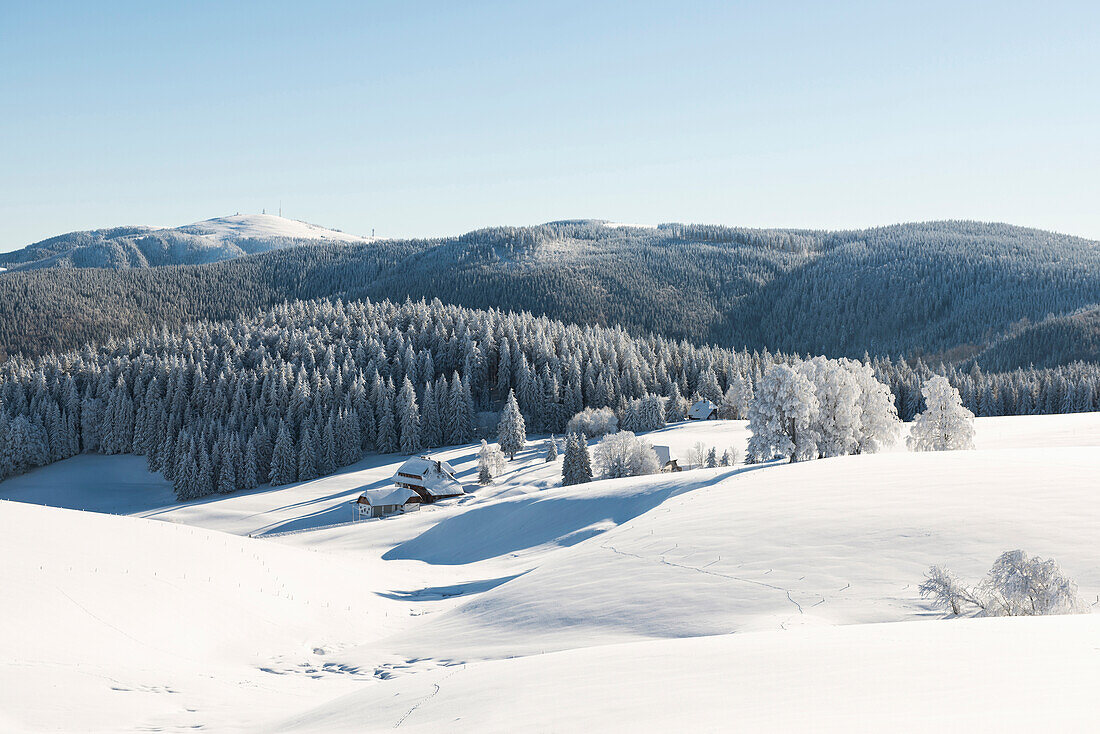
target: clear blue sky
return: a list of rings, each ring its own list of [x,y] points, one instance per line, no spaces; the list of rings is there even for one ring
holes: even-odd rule
[[[126,224],[178,225],[220,215],[283,208],[284,215],[353,232],[397,236],[451,234],[493,224],[529,224],[564,218],[598,218],[644,223],[679,221],[744,225],[841,228],[943,218],[998,220],[1100,238],[1100,10],[1096,2],[541,2],[77,3],[0,1],[0,251],[65,231]]]

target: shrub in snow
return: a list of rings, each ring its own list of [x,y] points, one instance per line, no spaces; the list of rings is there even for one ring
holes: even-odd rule
[[[720,460],[720,466],[726,467],[731,466],[736,462],[734,449],[730,448],[730,449],[725,450]]]
[[[921,386],[927,409],[917,416],[911,427],[907,445],[912,451],[936,451],[973,449],[974,415],[962,405],[959,392],[943,376],[933,376]]]
[[[1054,559],[1029,558],[1022,549],[1003,553],[994,564],[981,588],[986,603],[984,609],[986,614],[992,616],[1023,616],[1076,613],[1083,608],[1077,594],[1078,588],[1075,582],[1063,575]]]
[[[566,486],[588,482],[592,480],[592,473],[591,462],[585,440],[582,434],[576,433],[569,433],[566,439],[563,459],[562,476],[562,485]]]
[[[567,423],[567,434],[580,434],[590,439],[600,437],[615,432],[619,429],[617,417],[610,407],[597,408],[587,408],[573,416]]]
[[[686,457],[689,467],[694,468],[698,468],[703,466],[706,459],[707,451],[706,445],[702,442],[698,441],[689,448],[686,453]]]
[[[943,566],[932,566],[927,573],[925,580],[919,587],[919,591],[922,597],[930,599],[934,607],[942,609],[955,615],[960,615],[968,608],[980,609],[982,605],[980,601],[956,576]]]
[[[622,431],[602,437],[595,449],[595,460],[601,475],[606,478],[614,478],[650,474],[658,472],[660,468],[655,452],[649,443],[629,431]]]
[[[509,459],[514,459],[515,453],[523,448],[526,441],[526,432],[524,420],[517,403],[514,392],[510,391],[509,396],[498,424],[498,441],[501,451],[508,455]]]
[[[1030,557],[1022,550],[1004,552],[996,561],[985,579],[975,587],[968,587],[943,566],[931,566],[919,589],[922,597],[929,598],[934,606],[955,615],[969,612],[981,616],[1028,616],[1077,613],[1083,611],[1076,583],[1063,574],[1054,560]]]

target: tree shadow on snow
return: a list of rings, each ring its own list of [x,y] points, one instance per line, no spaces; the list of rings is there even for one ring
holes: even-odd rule
[[[485,560],[551,543],[564,547],[571,546],[630,520],[658,506],[671,497],[713,485],[739,474],[768,466],[762,464],[728,470],[713,476],[692,480],[689,473],[670,475],[666,481],[641,488],[634,494],[606,493],[607,485],[594,487],[593,496],[584,496],[581,486],[568,493],[536,493],[489,504],[446,518],[417,536],[394,547],[382,556],[384,560],[416,560],[439,565],[459,565]]]
[[[404,591],[377,592],[379,596],[400,601],[432,601],[446,598],[479,593],[487,591],[517,578],[524,573],[520,573],[493,579],[485,579],[444,586],[428,587],[414,590]]]

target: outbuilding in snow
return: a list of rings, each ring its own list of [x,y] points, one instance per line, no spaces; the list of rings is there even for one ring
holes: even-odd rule
[[[703,399],[693,404],[688,413],[688,418],[692,420],[709,420],[718,418],[718,406],[709,400]]]
[[[662,472],[679,472],[683,470],[678,464],[678,457],[674,454],[669,446],[658,446],[656,445],[652,447],[657,457],[658,463]]]
[[[365,490],[356,502],[359,517],[375,518],[396,513],[401,513],[419,510],[422,503],[420,496],[415,492],[409,489],[400,487]]]
[[[411,490],[419,496],[422,502],[429,503],[442,498],[464,495],[464,488],[455,477],[455,471],[449,463],[426,456],[419,456],[407,460],[398,470],[393,477],[394,483],[399,487]]]

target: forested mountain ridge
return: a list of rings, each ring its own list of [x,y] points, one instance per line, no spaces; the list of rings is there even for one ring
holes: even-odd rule
[[[51,268],[103,268],[120,269],[210,263],[277,249],[323,242],[369,242],[372,238],[359,237],[278,216],[262,214],[223,217],[174,228],[135,226],[73,232],[42,240],[17,251],[0,254],[0,266],[11,271]]]
[[[527,431],[560,434],[582,408],[612,408],[623,428],[685,420],[692,401],[707,398],[737,417],[748,409],[775,360],[797,362],[797,357],[699,346],[654,335],[632,336],[621,328],[583,327],[525,313],[477,310],[430,302],[317,301],[285,303],[229,322],[195,322],[176,329],[160,327],[124,340],[34,358],[16,357],[0,362],[0,478],[85,452],[145,454],[149,467],[172,480],[181,499],[321,477],[358,460],[363,450],[410,455],[439,446],[469,443],[478,433],[477,411],[498,411],[505,400],[523,414]],[[1100,409],[1100,365],[1080,363],[1048,370],[1020,370],[999,374],[948,367],[942,371],[967,405],[979,416],[1092,411]],[[927,364],[881,358],[867,363],[867,385],[877,380],[889,387],[898,416],[910,420],[922,407],[921,386],[934,374]]]
[[[367,246],[336,243],[280,250],[211,265],[118,272],[99,270],[4,274],[0,279],[0,351],[38,353],[166,323],[198,319],[223,319],[290,299],[332,296],[343,298],[433,299],[469,307],[533,312],[579,324],[621,325],[634,333],[649,332],[729,347],[842,356],[870,354],[923,355],[927,361],[965,361],[996,345],[998,368],[1007,369],[1036,360],[1031,350],[1015,360],[1005,341],[1026,323],[1039,324],[1100,304],[1100,243],[1038,230],[973,222],[930,222],[849,231],[761,230],[702,225],[668,224],[653,228],[624,227],[591,221],[565,221],[533,227],[484,228],[455,238],[378,241]],[[1053,341],[1044,350],[1047,365],[1100,358],[1095,348]],[[58,334],[55,322],[68,325]]]

